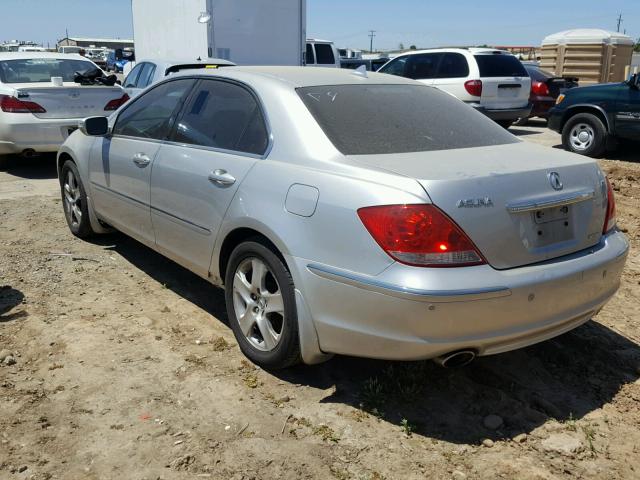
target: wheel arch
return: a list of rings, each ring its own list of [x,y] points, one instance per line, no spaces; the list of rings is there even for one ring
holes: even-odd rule
[[[560,129],[560,132],[562,132],[567,122],[574,116],[581,113],[589,113],[594,115],[602,121],[608,133],[612,134],[611,124],[605,110],[600,106],[589,104],[577,104],[569,107],[563,116]]]
[[[216,267],[218,271],[212,271],[212,277],[219,279],[220,284],[224,284],[228,263],[232,252],[236,247],[242,243],[251,239],[257,239],[263,243],[275,253],[287,267],[291,272],[291,268],[288,264],[285,258],[287,251],[281,239],[265,226],[260,224],[253,224],[249,226],[237,226],[228,230],[219,243],[212,263],[212,267]]]

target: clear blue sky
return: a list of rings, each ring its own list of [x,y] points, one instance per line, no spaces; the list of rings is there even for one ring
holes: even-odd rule
[[[413,0],[308,0],[308,36],[333,40],[339,46],[364,48],[369,46],[368,29],[377,30],[373,48],[389,49],[415,44],[419,47],[484,44],[503,45],[536,45],[548,34],[567,29],[587,27],[615,30],[617,14],[622,13],[624,21],[622,25],[633,38],[640,38],[640,0],[582,0],[578,2],[554,0],[535,0],[511,2],[494,0],[451,0],[443,1]],[[21,39],[54,44],[57,39],[65,36],[65,28],[69,29],[70,36],[112,37],[128,38],[132,36],[130,0],[1,0],[2,22],[0,40]]]

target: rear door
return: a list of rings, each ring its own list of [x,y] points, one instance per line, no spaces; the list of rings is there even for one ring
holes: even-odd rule
[[[158,249],[181,264],[204,276],[208,273],[215,238],[226,211],[238,187],[250,169],[267,151],[269,138],[262,110],[256,97],[249,89],[236,83],[219,80],[201,80],[195,88],[174,128],[169,142],[162,146],[155,161],[151,181],[151,204],[152,220]]]
[[[529,100],[531,84],[531,80],[522,63],[513,55],[500,52],[488,52],[486,53],[476,53],[474,57],[478,66],[479,76],[482,83],[482,92],[480,104],[488,109],[508,109],[526,107]]]
[[[410,55],[407,58],[407,64],[405,70],[405,76],[412,79],[417,80],[427,85],[433,85],[435,77],[436,79],[439,64],[445,54],[441,52],[429,53]]]
[[[101,138],[95,145],[90,160],[90,182],[95,207],[102,217],[117,228],[149,245],[154,244],[154,238],[150,213],[150,182],[152,166],[162,141],[166,139],[179,109],[188,93],[194,85],[194,79],[181,79],[163,84],[139,97],[123,110],[116,120],[110,137]]]

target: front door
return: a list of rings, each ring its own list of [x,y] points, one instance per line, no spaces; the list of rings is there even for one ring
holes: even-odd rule
[[[635,87],[623,85],[623,89],[618,98],[615,116],[616,132],[618,136],[634,140],[640,140],[640,90]]]
[[[238,187],[251,168],[267,151],[269,138],[263,114],[256,98],[250,90],[236,83],[213,79],[200,81],[190,96],[181,116],[176,123],[169,142],[162,146],[155,161],[151,181],[151,214],[158,250],[202,276],[207,276],[216,235]]]
[[[154,238],[150,214],[150,183],[152,167],[162,141],[167,137],[176,115],[184,99],[194,84],[194,80],[185,79],[165,83],[141,96],[120,112],[113,127],[111,136],[103,138],[96,142],[91,154],[89,175],[94,206],[100,216],[117,228],[147,244],[154,244]]]

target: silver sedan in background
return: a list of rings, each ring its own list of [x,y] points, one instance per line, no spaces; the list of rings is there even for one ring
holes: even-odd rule
[[[478,355],[496,354],[548,339],[581,325],[598,312],[617,290],[628,249],[627,239],[616,229],[614,193],[596,162],[585,157],[524,143],[463,103],[438,90],[407,79],[382,74],[292,67],[238,67],[178,74],[158,83],[108,118],[89,118],[63,145],[57,159],[65,214],[72,233],[82,238],[114,228],[135,238],[225,290],[229,323],[245,355],[265,368],[282,368],[303,361],[312,365],[337,353],[387,359],[437,359],[446,366],[464,365]]]

